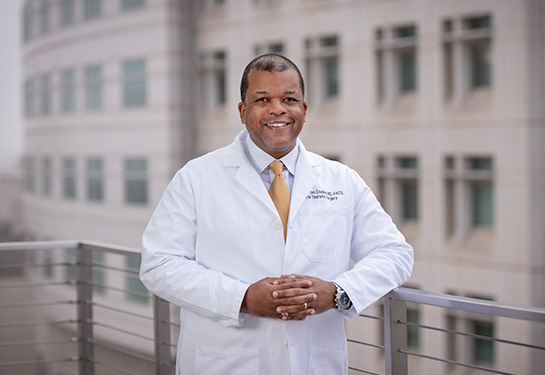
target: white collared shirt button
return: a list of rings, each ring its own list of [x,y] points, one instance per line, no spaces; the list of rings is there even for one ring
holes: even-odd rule
[[[280,222],[276,222],[274,226],[275,229],[278,230],[282,229],[282,224]]]

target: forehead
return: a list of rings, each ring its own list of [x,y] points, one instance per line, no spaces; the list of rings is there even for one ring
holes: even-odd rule
[[[301,91],[299,77],[296,71],[291,68],[281,72],[275,71],[268,71],[253,69],[248,75],[248,94],[252,94],[265,91],[270,92],[279,91],[284,92],[289,91],[301,95]]]

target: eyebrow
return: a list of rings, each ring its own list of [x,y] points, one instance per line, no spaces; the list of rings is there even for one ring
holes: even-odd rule
[[[297,93],[296,90],[290,90],[283,93],[286,95],[292,95]],[[269,92],[265,90],[261,91],[257,91],[254,93],[260,95],[269,94]]]

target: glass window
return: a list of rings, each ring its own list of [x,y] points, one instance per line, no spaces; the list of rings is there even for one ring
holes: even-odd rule
[[[74,21],[74,0],[61,0],[60,5],[59,12],[60,10],[60,25],[63,26],[71,25]]]
[[[36,190],[36,180],[35,161],[33,158],[27,157],[25,160],[25,181],[26,191],[30,193],[34,193]]]
[[[41,32],[46,34],[49,30],[50,26],[50,5],[48,0],[41,0],[41,11],[40,16]]]
[[[472,208],[472,224],[476,227],[492,227],[494,222],[493,186],[491,178],[487,178],[471,181],[470,182]],[[468,163],[469,169],[475,171],[493,171],[493,163],[491,158],[469,158]]]
[[[64,281],[72,283],[74,286],[77,279],[77,275],[76,262],[77,262],[76,249],[72,248],[65,250],[64,257],[64,262],[66,263],[65,268],[65,279]]]
[[[418,88],[418,57],[417,53],[418,31],[417,27],[413,25],[395,27],[390,30],[380,28],[376,30],[374,36],[376,53],[375,57],[377,70],[376,74],[377,96],[378,103],[387,106],[395,105],[396,101],[406,94],[410,94],[416,92]]]
[[[92,270],[93,284],[95,284],[92,291],[101,294],[105,294],[105,274],[104,269],[100,267],[105,263],[104,261],[105,255],[103,252],[97,251],[93,251],[92,256],[93,267]]]
[[[48,74],[44,74],[41,78],[41,93],[40,97],[41,101],[40,110],[41,110],[41,114],[46,115],[50,114],[51,110],[51,83],[50,78]]]
[[[85,74],[86,96],[86,108],[89,110],[98,110],[102,108],[102,70],[101,66],[97,65],[94,65],[85,67]]]
[[[84,18],[87,19],[91,19],[99,17],[101,13],[101,0],[84,0]]]
[[[124,82],[123,95],[125,107],[138,107],[145,106],[147,101],[146,76],[146,61],[138,59],[140,60],[132,60],[124,62],[123,66]]]
[[[472,211],[472,222],[475,227],[492,227],[494,222],[493,217],[493,195],[492,182],[473,182],[471,188],[472,200],[473,204]]]
[[[403,50],[399,52],[398,60],[399,68],[399,89],[400,93],[405,93],[412,92],[416,91],[417,86],[416,53],[415,48],[407,50]]]
[[[73,112],[75,108],[75,77],[73,68],[72,69],[64,70],[61,74],[61,110],[64,112]]]
[[[43,254],[44,259],[43,263],[45,264],[43,271],[44,276],[48,278],[52,278],[54,274],[53,265],[52,266],[53,260],[53,250],[51,249],[44,249]]]
[[[471,87],[475,88],[491,86],[491,73],[492,67],[490,59],[490,43],[483,42],[469,45],[470,75],[470,79]]]
[[[42,182],[41,186],[42,190],[42,194],[45,196],[50,196],[52,188],[51,189],[51,184],[52,178],[51,180],[52,170],[51,159],[48,157],[46,157],[42,159],[42,166],[41,170],[42,174]]]
[[[64,158],[63,161],[63,197],[67,199],[75,199],[76,195],[76,164],[74,158]]]
[[[479,363],[494,364],[494,342],[483,338],[473,338],[473,357],[474,363]],[[492,338],[494,335],[494,328],[493,323],[489,322],[477,321],[472,321],[473,329],[473,334]]]
[[[491,24],[491,18],[488,16],[481,16],[477,17],[474,17],[468,18],[464,21],[466,29],[472,30],[487,29],[491,29],[492,25]]]
[[[227,99],[226,84],[226,71],[225,67],[226,61],[226,56],[224,52],[216,52],[213,56],[214,61],[217,68],[214,74],[215,81],[216,101],[217,104],[221,105],[225,104]]]
[[[139,303],[149,303],[150,299],[146,296],[150,294],[140,280],[137,274],[127,274],[126,283],[126,287],[128,291],[133,293],[127,293],[127,298],[132,301]],[[140,257],[132,256],[126,256],[126,265],[129,271],[138,272],[140,268]]]
[[[402,220],[414,220],[418,219],[418,191],[417,184],[416,180],[405,180],[400,182],[402,205]]]
[[[417,220],[418,218],[418,207],[419,203],[418,196],[418,182],[415,173],[417,173],[418,166],[418,162],[417,158],[411,157],[403,157],[397,159],[398,166],[403,170],[407,170],[411,171],[410,174],[400,174],[400,179],[399,183],[401,195],[401,218],[406,221]]]
[[[415,37],[416,35],[416,27],[414,26],[405,26],[403,27],[399,27],[395,29],[395,34],[397,38],[402,38]]]
[[[103,196],[104,192],[103,185],[103,159],[93,158],[95,159],[87,159],[87,199],[90,201],[94,201],[98,202],[103,201]]]
[[[324,59],[323,64],[325,84],[325,93],[327,98],[331,98],[336,97],[339,93],[339,75],[338,56],[336,55]],[[321,39],[321,43],[322,47],[329,48],[337,48],[338,44],[338,37],[326,37]]]
[[[122,9],[125,10],[129,10],[139,8],[144,6],[145,2],[145,0],[122,0]]]
[[[34,112],[34,81],[30,78],[28,78],[25,82],[25,114],[27,118],[29,118],[33,116]]]
[[[409,349],[416,350],[420,348],[420,331],[418,326],[408,325],[407,328],[408,341],[407,344]],[[418,309],[407,308],[407,322],[409,323],[420,324],[420,313]]]
[[[30,2],[25,5],[24,11],[23,28],[23,37],[25,42],[28,42],[33,36],[33,16],[32,5]]]
[[[284,47],[282,43],[274,43],[269,45],[268,50],[272,53],[283,54],[284,52]]]
[[[490,16],[481,16],[464,19],[464,28],[470,32],[478,32],[482,35],[475,40],[467,43],[467,49],[469,65],[469,75],[470,87],[475,88],[490,87],[492,83],[491,43],[492,20]]]
[[[147,175],[147,161],[144,159],[127,159],[124,166],[125,176],[125,202],[131,204],[147,204],[148,199]]]

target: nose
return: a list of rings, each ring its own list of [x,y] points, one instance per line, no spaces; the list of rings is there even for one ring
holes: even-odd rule
[[[284,106],[281,100],[272,100],[271,103],[269,110],[270,114],[279,115],[285,114],[286,111]]]

